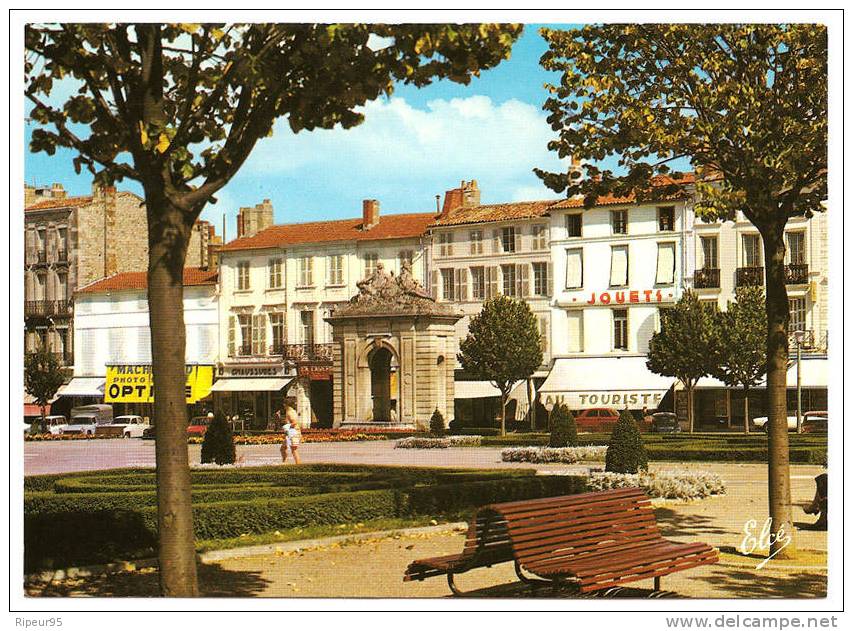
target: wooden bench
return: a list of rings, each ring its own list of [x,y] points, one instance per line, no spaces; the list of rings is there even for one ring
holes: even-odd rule
[[[701,565],[719,562],[718,551],[704,543],[678,543],[664,539],[659,530],[649,498],[641,488],[630,488],[489,505],[480,509],[470,524],[464,548],[461,554],[423,559],[410,563],[403,580],[420,580],[446,574],[449,587],[455,595],[461,594],[454,584],[454,574],[513,560],[517,576],[526,582],[537,582],[523,575],[525,571],[549,582],[556,588],[571,582],[582,593],[601,590],[649,578],[654,579],[654,590],[659,591],[662,576]]]

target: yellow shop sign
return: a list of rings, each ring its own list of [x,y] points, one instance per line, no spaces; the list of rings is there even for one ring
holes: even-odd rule
[[[104,401],[108,403],[153,403],[153,377],[151,365],[109,365],[106,369],[106,379]],[[186,379],[185,386],[187,403],[194,403],[208,396],[213,382],[213,366],[203,366],[193,365],[186,367]]]

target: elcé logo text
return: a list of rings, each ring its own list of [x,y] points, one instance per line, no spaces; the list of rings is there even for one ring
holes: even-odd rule
[[[592,292],[590,298],[586,304],[590,305],[601,304],[606,305],[610,304],[645,303],[663,302],[663,295],[661,290],[637,290],[621,291],[596,293]]]

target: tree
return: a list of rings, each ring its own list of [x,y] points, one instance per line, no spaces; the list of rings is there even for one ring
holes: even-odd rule
[[[619,419],[612,432],[605,457],[605,472],[635,474],[642,470],[648,470],[648,458],[638,426],[630,411],[626,408],[621,413]]]
[[[569,408],[564,404],[557,403],[551,413],[551,427],[549,441],[549,447],[561,447],[576,446],[578,438],[576,422]]]
[[[436,437],[442,437],[446,435],[445,421],[443,416],[437,407],[430,418],[429,431],[430,435]]]
[[[767,361],[766,335],[767,331],[766,308],[763,289],[756,287],[738,287],[736,291],[736,300],[728,304],[727,310],[717,315],[714,334],[712,338],[712,351],[711,374],[731,387],[742,387],[744,391],[744,431],[748,434],[750,425],[749,402],[749,388],[756,386],[766,371]]]
[[[55,355],[44,349],[40,349],[35,352],[27,354],[25,358],[24,375],[24,384],[26,392],[34,399],[36,404],[40,407],[42,432],[47,431],[45,409],[64,382],[64,377],[61,364]]]
[[[658,183],[657,192],[677,193],[692,181],[671,170],[671,163],[684,159],[698,172],[696,213],[702,218],[732,220],[739,210],[759,230],[764,246],[767,329],[767,386],[769,421],[769,508],[773,532],[792,533],[786,401],[787,331],[789,317],[784,268],[784,231],[788,218],[820,212],[827,193],[827,28],[821,24],[615,24],[586,26],[575,31],[541,30],[550,47],[540,61],[546,69],[561,73],[560,83],[549,87],[550,95],[545,104],[553,130],[559,134],[549,148],[583,162],[585,176],[580,182],[569,182],[568,173],[537,172],[551,188],[584,195],[588,205],[604,194],[636,194],[640,200],[649,198]],[[598,166],[610,157],[615,158],[620,173]],[[782,543],[773,543],[771,553],[780,553]],[[794,553],[792,539],[782,554]]]
[[[396,81],[420,87],[442,78],[463,84],[508,57],[521,25],[467,24],[370,25],[366,24],[118,24],[31,24],[26,27],[25,96],[34,104],[29,118],[41,127],[32,132],[30,150],[53,154],[58,146],[73,149],[75,169],[87,168],[102,184],[130,178],[142,184],[147,212],[149,253],[148,288],[154,381],[154,412],[158,427],[156,445],[160,576],[161,592],[169,596],[193,596],[198,594],[190,499],[190,481],[185,431],[184,368],[185,337],[182,304],[182,272],[191,229],[203,209],[240,169],[260,139],[272,134],[275,120],[284,117],[292,131],[355,126],[364,120],[357,107],[392,91]],[[49,101],[54,82],[69,76],[80,89],[60,104]]]
[[[677,378],[684,386],[688,401],[688,425],[690,433],[694,431],[694,389],[697,381],[711,372],[712,360],[713,311],[701,304],[696,293],[687,290],[673,307],[660,310],[660,330],[654,333],[649,343],[647,366],[649,370],[658,374]]]
[[[501,435],[506,434],[506,403],[511,389],[518,381],[526,379],[541,365],[543,358],[540,335],[535,317],[526,301],[500,295],[485,302],[481,311],[471,319],[468,336],[461,342],[458,358],[463,369],[478,378],[492,382],[501,393]]]
[[[207,463],[214,462],[219,465],[232,464],[236,461],[236,450],[231,427],[222,412],[217,412],[205,433],[201,449],[201,463]]]

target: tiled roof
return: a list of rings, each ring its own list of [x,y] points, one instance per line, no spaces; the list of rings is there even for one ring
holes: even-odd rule
[[[540,217],[546,214],[552,206],[560,200],[545,200],[539,201],[493,204],[468,207],[460,207],[450,211],[443,217],[439,217],[432,223],[431,227],[449,226],[473,223],[492,222]]]
[[[673,184],[691,184],[695,182],[695,177],[693,173],[688,173],[678,180],[665,176],[657,176],[651,179],[654,187],[661,187]],[[599,197],[595,205],[599,207],[604,206],[634,203],[636,200],[636,195],[632,194],[627,196],[618,196],[609,194],[604,196]],[[553,209],[584,208],[584,201],[582,197],[575,197],[562,200],[553,205]],[[682,197],[682,194],[677,193],[653,198],[659,201],[673,200]]]
[[[99,293],[128,290],[141,290],[147,288],[147,272],[123,272],[93,282],[79,289],[76,293]],[[216,283],[218,271],[194,267],[184,268],[184,286],[190,286],[211,285]]]
[[[43,210],[62,208],[83,206],[92,203],[93,196],[77,196],[79,197],[55,198],[50,198],[40,201],[25,208],[26,211]]]
[[[219,248],[221,252],[268,248],[313,243],[344,241],[366,241],[418,237],[424,233],[427,227],[435,218],[435,213],[419,213],[417,214],[395,214],[381,216],[377,225],[368,230],[362,230],[362,218],[292,224],[276,225],[265,229],[250,237],[238,238]]]

